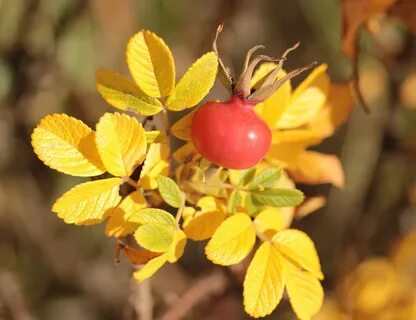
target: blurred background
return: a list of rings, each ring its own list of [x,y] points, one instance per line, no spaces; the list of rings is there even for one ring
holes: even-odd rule
[[[115,240],[103,236],[103,226],[75,227],[64,223],[51,212],[50,207],[57,197],[72,186],[84,180],[60,174],[44,166],[33,153],[29,138],[33,129],[46,114],[63,112],[76,117],[93,126],[102,113],[115,111],[101,99],[95,89],[95,70],[104,68],[127,74],[124,51],[129,37],[142,28],[151,29],[165,39],[173,52],[180,76],[200,54],[209,50],[218,22],[224,22],[225,28],[219,43],[220,51],[227,64],[238,67],[245,52],[255,44],[266,44],[266,53],[276,56],[299,40],[302,44],[285,65],[290,69],[315,61],[329,63],[329,73],[333,81],[347,81],[352,72],[352,63],[341,51],[342,2],[335,0],[265,0],[261,1],[233,0],[190,1],[186,0],[0,0],[0,319],[78,319],[160,319],[178,319],[177,306],[188,312],[185,319],[246,319],[242,306],[241,281],[236,275],[213,266],[203,256],[203,244],[189,246],[180,263],[166,266],[151,280],[139,286],[131,279],[131,266],[123,260],[118,266],[114,261]],[[342,314],[345,289],[340,289],[359,263],[376,256],[391,256],[391,250],[402,237],[416,228],[416,38],[402,22],[394,18],[375,17],[360,37],[360,87],[372,111],[368,116],[361,107],[356,107],[348,124],[318,148],[322,151],[340,155],[346,173],[346,185],[342,191],[328,186],[300,187],[309,195],[328,195],[327,206],[294,224],[314,238],[324,269],[326,295]],[[284,301],[269,319],[294,319],[288,303]],[[416,240],[411,239],[407,254],[416,267]],[[217,84],[209,97],[226,98],[226,92]],[[339,319],[332,315],[321,319]],[[394,315],[388,319],[400,319]]]

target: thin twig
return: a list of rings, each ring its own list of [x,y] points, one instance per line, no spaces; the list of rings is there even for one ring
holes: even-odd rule
[[[359,84],[360,80],[359,67],[359,47],[358,38],[360,37],[356,37],[356,39],[354,43],[355,48],[354,51],[352,63],[353,63],[352,83],[352,87],[359,104],[361,105],[364,111],[368,114],[370,113],[370,109],[363,96]]]
[[[215,295],[223,293],[227,286],[227,279],[223,273],[218,271],[214,272],[196,281],[184,294],[176,304],[161,317],[161,320],[178,320],[183,318],[193,307],[197,305],[201,302]]]

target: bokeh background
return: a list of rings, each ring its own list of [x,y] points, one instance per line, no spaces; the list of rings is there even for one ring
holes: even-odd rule
[[[256,44],[265,44],[269,55],[278,55],[299,40],[302,44],[286,64],[289,69],[315,61],[328,63],[330,76],[335,81],[345,81],[351,76],[352,64],[341,50],[341,6],[338,0],[257,1],[241,0],[116,0],[0,0],[0,319],[43,319],[47,320],[122,319],[175,319],[175,306],[186,306],[186,319],[247,319],[242,308],[241,281],[234,273],[214,267],[204,259],[202,245],[192,245],[178,264],[165,266],[153,279],[139,286],[131,279],[131,266],[123,260],[118,266],[114,262],[115,241],[103,236],[103,226],[76,227],[65,224],[50,211],[51,205],[60,194],[82,180],[60,174],[44,166],[33,153],[30,143],[31,131],[45,114],[66,112],[93,126],[101,114],[112,110],[95,91],[95,70],[102,68],[127,73],[124,51],[128,37],[142,28],[151,29],[163,37],[173,51],[179,76],[199,56],[209,49],[218,23],[224,22],[225,28],[218,45],[225,61],[237,70],[246,50]],[[381,17],[374,20],[360,36],[360,83],[363,94],[373,112],[368,115],[356,106],[348,123],[321,146],[319,150],[340,155],[346,174],[346,185],[342,191],[328,186],[302,187],[308,195],[328,195],[326,207],[294,224],[309,233],[316,243],[326,277],[324,284],[327,297],[334,296],[343,280],[361,262],[371,257],[388,255],[395,242],[416,227],[416,39],[401,21]],[[288,304],[284,301],[269,319],[295,319]],[[225,91],[217,83],[209,98],[226,98]]]

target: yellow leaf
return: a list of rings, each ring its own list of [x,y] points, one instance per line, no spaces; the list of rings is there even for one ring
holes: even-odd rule
[[[257,89],[263,82],[265,78],[277,65],[276,63],[272,62],[265,62],[260,65],[254,73],[252,78],[251,79],[250,84],[251,88],[253,88]]]
[[[134,35],[128,43],[126,52],[127,56],[127,61],[130,72],[137,84],[145,94],[151,97],[162,97],[170,95],[175,85],[175,67],[173,57],[168,47],[162,39],[155,34],[149,31],[143,30]]]
[[[278,208],[272,207],[268,207],[260,212],[256,217],[254,221],[255,226],[258,231],[269,239],[272,239],[275,233],[284,229],[285,225],[285,220],[282,215],[281,210]]]
[[[247,270],[244,282],[244,303],[245,311],[251,316],[256,318],[268,315],[276,308],[282,298],[285,280],[281,262],[283,260],[277,249],[270,242],[264,242],[259,248],[256,253]]]
[[[126,177],[131,175],[136,165],[141,163],[144,159],[147,147],[145,134],[142,125],[134,118],[124,114],[114,113],[105,113],[100,119],[97,125],[96,141],[99,153],[108,172],[115,176]]]
[[[330,79],[326,73],[327,65],[323,64],[314,69],[312,73],[304,80],[294,92],[287,107],[283,112],[277,122],[277,127],[284,129],[295,128],[303,125],[312,120],[324,105],[328,95],[330,83]]]
[[[162,175],[165,176],[169,173],[169,147],[167,143],[153,143],[149,147],[140,176],[140,181],[137,183],[145,189],[156,189],[158,186],[157,177]]]
[[[179,163],[186,163],[197,160],[202,157],[201,156],[198,152],[194,146],[192,142],[188,142],[176,150],[173,154],[173,158]]]
[[[251,179],[255,177],[254,176],[256,168],[252,167],[254,168],[239,170],[229,169],[228,172],[230,183],[236,186],[237,186],[244,183],[245,184],[243,180],[246,176],[246,174],[250,176]]]
[[[147,144],[161,142],[166,139],[166,134],[163,132],[156,130],[152,130],[154,131],[145,131],[146,140]]]
[[[299,230],[293,229],[288,229],[276,233],[273,238],[273,242],[282,254],[289,259],[304,269],[312,273],[316,278],[323,279],[322,273],[318,255],[314,244],[307,234]]]
[[[318,210],[324,206],[326,202],[326,198],[323,196],[314,196],[312,197],[306,197],[304,201],[297,207],[296,208],[295,215],[297,219],[300,219]]]
[[[323,140],[322,136],[319,132],[315,132],[309,129],[295,129],[291,130],[273,131],[272,134],[272,144],[287,143],[302,143],[306,146],[307,145],[314,145],[318,144]]]
[[[201,211],[193,212],[184,218],[183,229],[189,239],[196,241],[200,241],[205,240],[211,237],[219,226],[224,220],[226,218],[226,214],[220,204],[214,197],[208,196],[200,198],[196,205],[201,208]]]
[[[63,114],[55,114],[46,116],[34,130],[32,136],[32,145],[36,154],[47,166],[64,173],[76,176],[94,176],[102,174],[105,170],[97,151],[94,138],[94,131],[81,121]]]
[[[190,112],[183,117],[179,120],[171,127],[171,131],[173,135],[179,139],[181,139],[187,141],[191,140],[191,125],[193,116],[198,109],[199,108],[196,108]]]
[[[320,309],[323,303],[324,294],[322,286],[315,276],[315,275],[307,271],[303,270],[285,259],[282,259],[284,270],[286,277],[286,289],[288,293],[291,305],[297,316],[301,320],[310,320]]]
[[[205,252],[209,260],[216,264],[227,266],[239,263],[250,253],[254,245],[256,238],[255,231],[250,217],[242,213],[237,213],[224,221],[217,229],[205,248]]]
[[[310,184],[316,184],[331,183],[340,188],[344,186],[344,173],[340,162],[337,156],[324,154],[313,151],[301,151],[298,155],[296,162],[289,163],[288,170],[292,178],[299,183]]]
[[[183,226],[184,231],[189,239],[196,241],[200,241],[208,239],[211,237],[224,220],[226,217],[226,213],[219,211],[213,211],[211,212],[197,212],[193,218],[185,220]]]
[[[290,81],[286,81],[272,96],[262,103],[256,106],[255,109],[256,113],[260,115],[265,122],[272,128],[276,128],[279,120],[281,116],[288,106],[291,98],[291,86]],[[286,75],[285,71],[281,70],[277,75],[276,79],[280,79]],[[261,69],[258,70],[261,71]]]
[[[333,134],[336,128],[337,128],[346,122],[351,112],[354,105],[354,100],[349,83],[340,83],[338,84],[331,84],[328,100],[325,105],[312,121],[308,125],[308,127],[315,132],[319,132],[322,137],[327,137]]]
[[[197,60],[188,70],[177,84],[166,103],[168,109],[174,111],[178,111],[195,106],[197,104],[206,96],[214,84],[218,67],[218,60],[217,55],[213,52],[208,52]]]
[[[84,224],[93,224],[102,222],[109,213],[109,209],[115,207],[119,202],[121,198],[119,195],[119,187],[122,182],[122,180],[118,178],[112,178],[108,179],[100,180],[79,184],[61,196],[55,203],[52,208],[52,211],[56,213],[62,219],[67,223]]]
[[[163,108],[158,100],[145,95],[134,82],[116,73],[108,71],[98,71],[96,74],[96,83],[97,89],[101,96],[111,105],[121,110],[134,111],[146,116],[154,115],[160,112]]]
[[[166,253],[168,262],[173,263],[177,261],[183,254],[187,239],[185,233],[181,230],[175,230],[172,244],[168,252]]]
[[[167,254],[163,254],[159,256],[155,258],[154,258],[144,265],[140,270],[136,271],[133,275],[135,279],[139,282],[141,282],[149,278],[155,273],[165,264],[167,260]]]
[[[146,200],[140,192],[136,191],[131,193],[125,198],[122,201],[119,205],[110,212],[110,217],[106,225],[105,232],[107,236],[124,237],[134,232],[137,228],[139,224],[132,222],[128,222],[126,218],[130,213],[135,212],[147,207],[147,203]]]

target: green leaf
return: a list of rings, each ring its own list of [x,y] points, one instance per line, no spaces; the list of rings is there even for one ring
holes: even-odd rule
[[[133,81],[130,80],[119,74],[108,71],[98,71],[96,74],[96,86],[99,93],[108,103],[116,108],[123,110],[129,110],[134,111],[146,116],[154,115],[160,112],[163,108],[157,99],[146,96]]]
[[[279,168],[270,168],[266,169],[260,173],[249,183],[248,188],[252,190],[256,189],[260,186],[267,188],[272,187],[279,179],[281,175],[281,169]]]
[[[178,208],[182,205],[182,194],[179,187],[178,186],[172,179],[164,176],[161,176],[157,178],[159,192],[164,201],[173,207]]]
[[[251,193],[246,193],[246,195],[244,199],[244,206],[245,212],[249,214],[250,215],[254,215],[259,209],[257,205],[254,201],[252,196]]]
[[[255,191],[251,193],[253,198],[254,202],[263,205],[268,205],[278,207],[290,207],[295,206],[299,204],[303,201],[304,197],[303,193],[296,189],[281,189],[278,188],[274,189],[266,189],[263,191]]]
[[[254,177],[256,172],[256,168],[255,167],[251,167],[253,168],[248,169],[244,174],[241,179],[241,180],[239,184],[240,186],[244,186],[251,182],[252,181]]]
[[[229,199],[227,209],[229,213],[235,213],[237,207],[241,204],[242,198],[240,193],[238,190],[234,190],[231,194]]]
[[[147,208],[135,212],[127,217],[126,221],[142,224],[156,224],[168,226],[175,226],[176,222],[175,218],[169,213],[165,210],[152,208]]]
[[[174,230],[172,226],[168,226],[159,224],[146,224],[139,227],[136,231],[134,235],[137,242],[144,248],[151,251],[156,252],[165,252],[169,250],[171,245],[173,241],[174,234]]]

